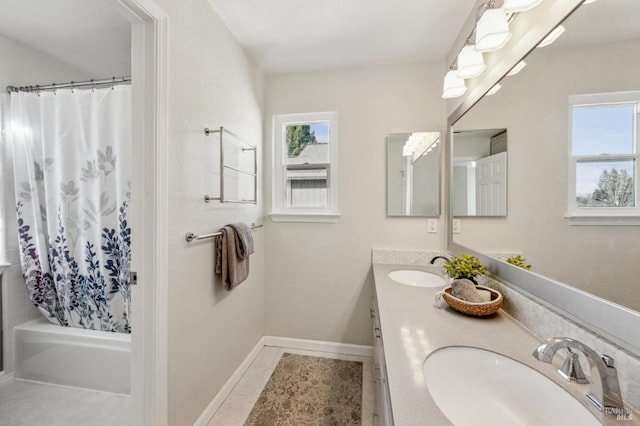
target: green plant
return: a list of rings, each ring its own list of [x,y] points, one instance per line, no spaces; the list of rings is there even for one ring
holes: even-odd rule
[[[477,257],[473,255],[463,253],[460,257],[453,256],[449,262],[443,265],[443,267],[449,276],[454,279],[461,278],[465,278],[474,281],[473,278],[478,275],[487,273],[486,269]]]
[[[506,262],[515,266],[522,268],[526,270],[530,270],[531,269],[531,265],[526,263],[526,259],[520,256],[521,255],[515,255],[517,256],[512,256],[506,259]]]

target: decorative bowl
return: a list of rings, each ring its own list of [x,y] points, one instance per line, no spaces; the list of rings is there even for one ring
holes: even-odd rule
[[[488,316],[498,311],[502,305],[504,299],[503,298],[502,294],[495,290],[490,288],[479,285],[475,288],[489,291],[491,294],[491,301],[479,303],[472,303],[457,298],[452,295],[452,287],[447,287],[442,295],[447,304],[453,309],[462,313],[475,316]]]

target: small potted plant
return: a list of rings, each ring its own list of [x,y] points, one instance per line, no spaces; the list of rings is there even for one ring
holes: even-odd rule
[[[460,257],[452,256],[451,260],[443,266],[448,276],[454,279],[466,278],[473,282],[477,285],[478,284],[475,278],[478,275],[484,274],[487,272],[485,268],[477,257],[473,255],[463,253]]]
[[[514,255],[516,256],[511,256],[506,259],[506,262],[515,266],[522,268],[526,270],[530,270],[531,269],[531,265],[526,263],[526,259],[524,258],[519,255]]]

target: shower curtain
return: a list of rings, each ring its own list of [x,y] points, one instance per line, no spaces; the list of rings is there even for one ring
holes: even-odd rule
[[[6,140],[13,149],[17,220],[22,269],[30,299],[50,321],[60,325],[115,332],[131,332],[129,274],[131,231],[127,218],[130,201],[131,104],[131,86],[116,86],[111,88],[87,90],[61,90],[37,93],[11,93],[4,119]]]

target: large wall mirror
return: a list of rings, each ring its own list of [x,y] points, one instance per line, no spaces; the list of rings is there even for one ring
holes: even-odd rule
[[[440,167],[441,161],[440,140],[441,132],[415,132],[411,133],[395,133],[387,136],[387,216],[440,216]]]
[[[507,216],[494,218],[478,217],[462,218],[460,232],[451,237],[454,245],[497,259],[513,254],[523,255],[532,266],[531,272],[546,279],[537,281],[549,294],[559,288],[550,284],[556,281],[587,293],[614,303],[635,314],[640,311],[640,280],[634,266],[640,257],[640,216],[636,216],[640,204],[638,159],[640,140],[640,0],[600,0],[579,6],[562,24],[565,32],[552,44],[534,49],[523,61],[527,64],[517,74],[503,77],[499,92],[482,99],[453,124],[452,140],[454,156],[461,135],[474,129],[507,129],[509,162],[507,190],[509,205]],[[451,202],[455,199],[455,176],[451,176]],[[608,218],[594,217],[608,205]]]

